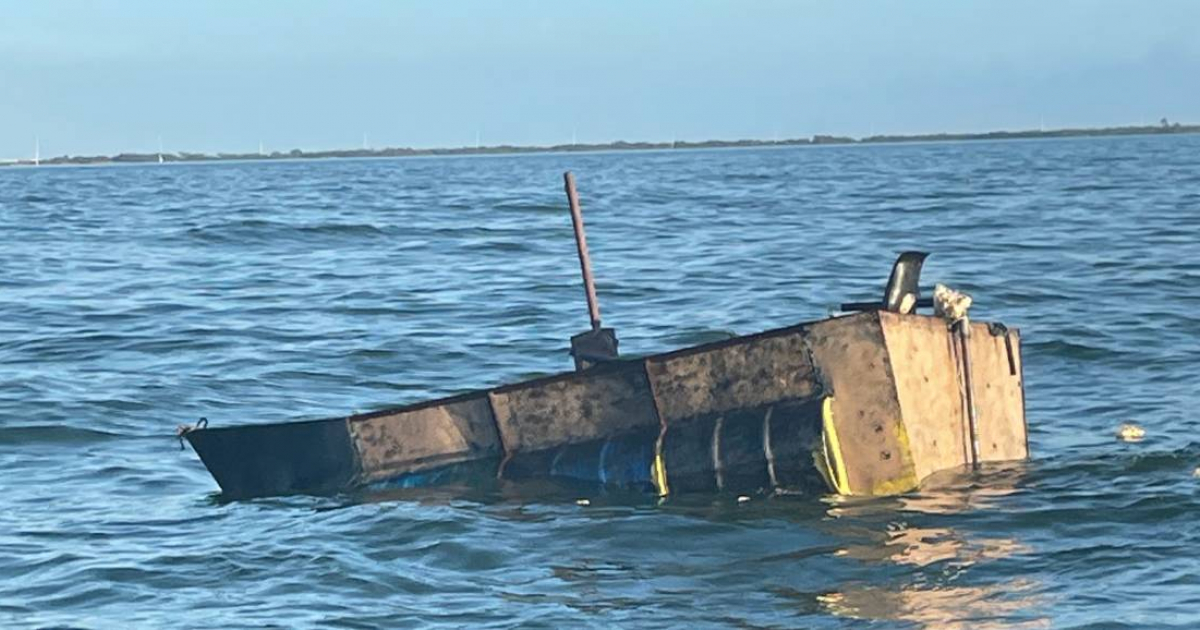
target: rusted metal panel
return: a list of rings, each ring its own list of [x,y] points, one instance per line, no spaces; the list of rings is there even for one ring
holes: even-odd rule
[[[238,499],[299,493],[317,493],[332,492],[348,487],[357,476],[356,461],[345,418],[316,421],[201,429],[186,432],[186,437],[221,488],[225,498]]]
[[[918,482],[909,445],[904,418],[897,396],[879,312],[870,312],[818,322],[810,326],[806,338],[814,360],[828,392],[834,396],[833,421],[848,475],[849,492],[856,495],[883,495],[900,493],[915,488]]]
[[[486,393],[388,413],[350,417],[349,428],[359,459],[363,481],[370,482],[450,464],[499,456],[502,452],[495,422]]]
[[[751,337],[731,343],[678,352],[647,358],[646,367],[661,417],[667,425],[708,414],[729,412],[787,400],[810,398],[820,392],[801,329],[789,329],[785,334]]]
[[[1025,421],[1019,334],[1013,329],[999,335],[990,334],[988,324],[974,323],[970,337],[975,399],[977,411],[981,461],[1006,461],[1028,458]]]
[[[644,368],[640,361],[609,363],[583,371],[495,389],[490,396],[501,440],[506,454],[527,453],[595,440],[659,426]]]
[[[905,423],[917,477],[920,481],[935,471],[970,464],[970,448],[963,399],[960,389],[962,385],[959,363],[952,346],[954,340],[944,319],[914,315],[903,316],[891,313],[880,313],[899,403]]]

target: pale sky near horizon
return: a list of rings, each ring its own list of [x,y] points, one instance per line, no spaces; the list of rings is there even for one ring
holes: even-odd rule
[[[252,152],[263,142],[267,150],[359,147],[365,132],[371,146],[451,146],[521,144],[644,140],[803,137],[819,133],[851,135],[1154,123],[1161,118],[1200,123],[1200,1],[1026,0],[659,2],[491,1],[427,2],[282,0],[183,2],[93,0],[27,2],[0,0],[0,159],[31,156],[36,136],[44,156],[157,150],[160,135],[166,151]]]

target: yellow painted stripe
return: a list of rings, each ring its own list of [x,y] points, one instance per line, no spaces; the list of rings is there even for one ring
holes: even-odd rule
[[[825,458],[831,483],[835,492],[840,495],[850,495],[851,491],[848,482],[846,467],[842,454],[834,420],[833,407],[834,397],[825,397],[822,406],[823,441],[825,453]]]
[[[669,489],[665,467],[665,462],[661,452],[661,448],[656,448],[655,457],[651,469],[651,477],[660,497],[666,497],[669,493]]]
[[[898,477],[878,482],[872,487],[871,492],[872,496],[883,496],[900,494],[914,489],[919,486],[915,471],[910,443],[904,423],[900,421],[895,424],[895,438],[901,460],[902,469]]]

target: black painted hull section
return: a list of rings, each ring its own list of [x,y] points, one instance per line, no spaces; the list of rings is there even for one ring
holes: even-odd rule
[[[320,494],[338,491],[350,487],[357,475],[354,450],[347,431],[345,418],[317,421],[205,429],[188,432],[186,437],[221,488],[224,496],[233,499],[302,493]]]

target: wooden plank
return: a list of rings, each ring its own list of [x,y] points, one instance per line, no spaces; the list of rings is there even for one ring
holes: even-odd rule
[[[971,349],[981,461],[1008,461],[1028,458],[1026,434],[1019,334],[1014,330],[1007,332],[1014,360],[1010,363],[1004,335],[993,336],[985,323],[972,324]]]
[[[958,360],[952,346],[953,339],[944,319],[914,315],[904,316],[883,312],[881,319],[900,406],[904,420],[918,481],[937,471],[970,464],[970,448],[964,402],[961,392],[962,381]]]
[[[828,391],[834,396],[833,419],[847,472],[850,493],[857,495],[884,495],[902,493],[919,485],[909,445],[905,421],[897,394],[878,311],[823,321],[812,325],[807,340],[816,365]]]
[[[501,447],[490,405],[486,393],[473,397],[386,414],[350,418],[349,428],[360,462],[363,480],[369,482],[449,464],[500,456]]]
[[[616,436],[659,425],[644,368],[640,360],[607,364],[580,372],[501,388],[493,391],[490,396],[501,440],[506,454],[525,453]]]
[[[731,412],[784,401],[810,398],[818,394],[820,389],[801,329],[776,336],[749,338],[739,343],[647,358],[646,367],[661,417],[667,425],[707,415]]]

